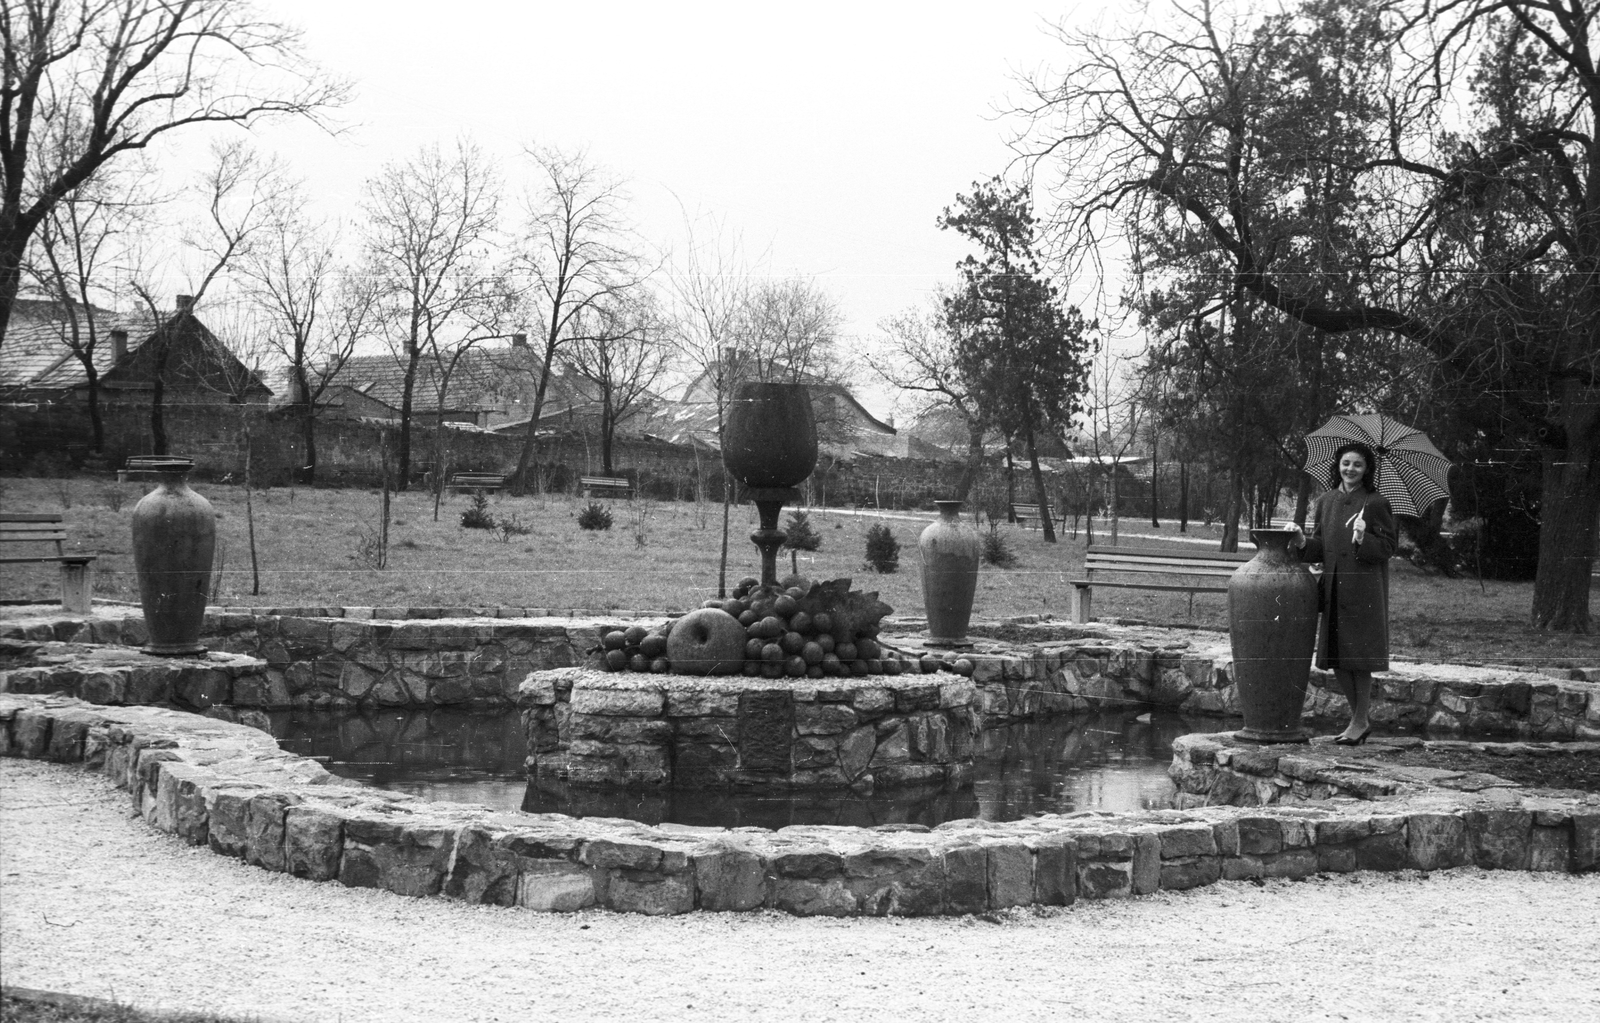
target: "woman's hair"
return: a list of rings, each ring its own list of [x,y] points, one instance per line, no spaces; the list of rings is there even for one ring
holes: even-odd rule
[[[1375,475],[1377,464],[1375,455],[1368,445],[1358,442],[1347,442],[1336,450],[1330,470],[1330,487],[1337,490],[1342,482],[1339,469],[1340,463],[1344,455],[1352,452],[1360,455],[1365,463],[1365,470],[1361,482],[1362,487],[1369,492],[1376,492]]]

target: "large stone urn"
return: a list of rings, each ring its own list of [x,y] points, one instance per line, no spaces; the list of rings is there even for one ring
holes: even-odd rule
[[[1307,736],[1300,723],[1317,635],[1318,603],[1317,583],[1289,546],[1295,534],[1292,530],[1258,529],[1249,534],[1259,550],[1254,558],[1235,571],[1227,587],[1235,690],[1246,727],[1235,734],[1238,739],[1266,743],[1306,742]]]
[[[787,535],[777,527],[782,505],[800,496],[795,486],[811,475],[817,460],[817,436],[809,389],[803,384],[745,383],[738,389],[729,410],[722,434],[724,466],[746,487],[759,513],[759,527],[750,537],[762,554],[762,586],[776,586],[776,555]]]
[[[169,656],[188,655],[203,652],[204,646],[198,642],[212,575],[216,523],[211,503],[188,487],[186,477],[194,462],[184,457],[141,458],[133,468],[139,475],[154,475],[158,485],[137,504],[132,514],[132,547],[149,641],[143,652]]]
[[[977,531],[959,519],[962,502],[954,500],[935,501],[940,517],[921,533],[918,544],[920,556],[925,611],[928,621],[928,646],[951,647],[970,645],[967,636],[978,578],[981,550],[981,542]]]

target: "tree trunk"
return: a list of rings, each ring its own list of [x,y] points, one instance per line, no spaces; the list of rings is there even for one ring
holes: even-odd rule
[[[1239,519],[1242,512],[1243,480],[1241,472],[1235,468],[1230,470],[1228,491],[1223,519],[1223,534],[1220,548],[1222,552],[1233,553],[1238,551],[1239,537]]]
[[[1025,435],[1036,501],[1039,505],[1039,512],[1045,543],[1056,543],[1057,539],[1052,520],[1048,498],[1037,453],[1034,431],[1031,424],[1026,428]]]
[[[3,238],[0,242],[0,345],[6,336],[12,310],[20,288],[22,260],[34,225],[17,223],[20,217],[16,209],[6,211],[5,218],[9,222],[4,229]]]
[[[153,455],[168,455],[168,440],[165,428],[163,411],[164,405],[164,384],[162,370],[158,368],[154,377],[151,400],[151,428]],[[165,363],[163,358],[160,362]]]
[[[1011,437],[1007,437],[1005,462],[1006,468],[1007,502],[1007,522],[1016,524],[1015,505],[1016,492],[1014,474],[1014,464],[1010,444]]]
[[[1152,528],[1160,528],[1159,513],[1159,485],[1158,432],[1152,430],[1151,465],[1151,483],[1150,498],[1151,524]]]
[[[602,475],[613,476],[613,458],[612,453],[615,424],[613,420],[609,395],[602,405],[601,430],[602,460]]]
[[[301,430],[304,449],[303,464],[296,474],[296,478],[301,482],[308,485],[314,484],[317,459],[315,436],[315,418],[313,406],[310,400],[306,400],[301,409]]]
[[[727,594],[726,584],[731,506],[731,479],[725,470],[723,476],[723,494],[722,523],[720,547],[718,579],[718,599],[725,599]]]
[[[1110,474],[1110,491],[1111,541],[1113,546],[1117,545],[1119,538],[1120,516],[1120,475],[1118,471],[1119,465],[1118,461],[1113,461]]]
[[[1179,461],[1179,492],[1180,496],[1179,511],[1180,533],[1186,533],[1189,520],[1189,475],[1187,462]]]
[[[955,500],[966,501],[982,470],[983,464],[983,448],[982,441],[983,431],[982,426],[968,420],[969,441],[966,460],[952,496]]]
[[[84,361],[87,386],[87,406],[91,424],[93,450],[98,454],[103,454],[105,441],[103,416],[100,401],[100,384],[98,374],[91,358]],[[0,334],[3,334],[3,327],[0,327]]]
[[[1293,521],[1304,529],[1310,504],[1310,493],[1312,482],[1309,475],[1303,472],[1299,476]]]
[[[1563,445],[1543,448],[1540,539],[1531,618],[1534,628],[1583,634],[1591,632],[1592,622],[1589,605],[1596,546],[1596,526],[1600,511],[1600,391],[1585,388],[1580,380],[1566,380],[1562,404]]]
[[[408,346],[406,368],[404,373],[400,427],[399,431],[398,478],[395,485],[396,491],[407,491],[409,483],[411,444],[411,431],[413,408],[413,396],[417,364],[420,357],[420,348],[414,343]]]

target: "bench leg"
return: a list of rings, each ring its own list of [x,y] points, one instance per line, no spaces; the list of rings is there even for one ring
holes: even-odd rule
[[[1070,602],[1071,615],[1073,623],[1086,623],[1091,620],[1092,588],[1088,586],[1073,584]]]
[[[76,614],[89,614],[91,609],[92,579],[92,563],[62,562],[61,567],[61,603],[66,611]]]

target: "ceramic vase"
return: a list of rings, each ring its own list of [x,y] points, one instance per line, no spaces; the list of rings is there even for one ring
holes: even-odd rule
[[[1289,545],[1295,534],[1291,530],[1259,529],[1249,533],[1259,550],[1254,558],[1235,571],[1227,587],[1235,692],[1246,726],[1235,735],[1241,740],[1266,743],[1306,742],[1307,736],[1300,723],[1317,635],[1318,605],[1317,582]]]
[[[981,551],[981,542],[977,531],[959,518],[962,501],[935,501],[940,517],[922,532],[919,539],[924,606],[928,621],[928,646],[955,646],[966,645],[978,576]]]
[[[199,641],[212,574],[216,524],[211,503],[188,487],[186,477],[194,462],[185,458],[142,459],[139,469],[156,474],[158,485],[139,502],[132,514],[132,547],[149,642],[142,650],[153,655],[175,656],[201,653],[205,648]]]

